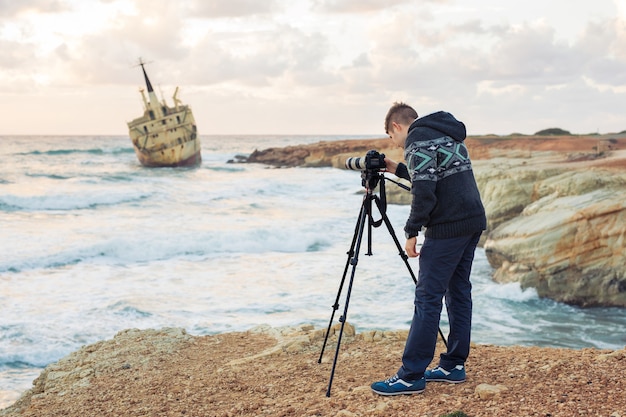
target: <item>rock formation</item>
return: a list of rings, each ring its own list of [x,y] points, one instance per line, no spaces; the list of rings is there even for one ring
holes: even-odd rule
[[[256,150],[247,158],[246,162],[253,163],[261,163],[281,167],[291,167],[295,166],[308,167],[327,167],[344,168],[346,159],[352,157],[363,157],[370,149],[375,149],[396,160],[402,160],[402,150],[393,148],[390,139],[373,139],[371,140],[357,140],[325,141],[304,145],[289,146],[282,148],[269,148],[261,151]]]
[[[567,303],[584,306],[626,306],[626,255],[624,251],[626,235],[626,173],[618,173],[597,168],[571,169],[564,167],[545,167],[509,166],[505,169],[498,168],[498,163],[478,164],[476,172],[489,217],[489,231],[484,247],[491,265],[496,268],[494,279],[499,282],[519,281],[523,288],[535,287],[539,295]]]

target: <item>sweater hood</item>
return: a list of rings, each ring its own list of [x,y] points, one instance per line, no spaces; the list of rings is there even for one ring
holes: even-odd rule
[[[432,130],[436,138],[438,133],[444,136],[448,136],[458,142],[463,142],[466,137],[466,128],[463,122],[456,119],[451,113],[440,111],[417,119],[413,122],[409,128],[409,135],[414,128],[427,128]]]

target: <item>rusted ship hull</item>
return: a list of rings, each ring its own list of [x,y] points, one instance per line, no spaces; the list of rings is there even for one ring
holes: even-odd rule
[[[145,95],[144,90],[140,90],[144,105],[144,115],[128,123],[129,135],[139,162],[145,167],[170,167],[193,166],[200,164],[202,160],[201,155],[201,144],[198,136],[196,124],[190,106],[180,104],[177,97],[178,87],[173,95],[174,107],[168,106],[164,99],[160,102],[157,98],[144,67],[144,63],[140,61],[148,92],[148,99]]]
[[[154,152],[151,153],[135,148],[135,151],[139,161],[143,166],[150,167],[192,167],[201,164],[202,160],[200,151],[187,158],[183,157],[172,148],[169,153],[164,151],[159,151],[159,156]]]
[[[147,167],[166,167],[193,166],[201,163],[201,146],[193,116],[190,109],[186,106],[180,106],[178,110],[171,108],[167,108],[166,117],[152,120],[148,114],[129,123],[129,132],[134,149],[140,163]]]

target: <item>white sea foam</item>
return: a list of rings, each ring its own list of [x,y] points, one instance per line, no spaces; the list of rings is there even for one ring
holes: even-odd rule
[[[482,290],[485,296],[491,298],[516,302],[524,302],[538,299],[537,291],[533,288],[522,289],[520,283],[516,282],[512,283],[498,284],[494,282],[489,285],[485,286]]]

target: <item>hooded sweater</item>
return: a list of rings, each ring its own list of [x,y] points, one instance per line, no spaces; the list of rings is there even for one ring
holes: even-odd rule
[[[396,174],[411,181],[412,204],[410,214],[404,229],[410,236],[417,236],[422,227],[426,228],[425,236],[439,239],[459,237],[486,230],[486,219],[485,212],[474,176],[468,151],[464,143],[466,136],[466,126],[449,113],[440,111],[415,120],[410,126],[405,144],[404,155],[407,165],[399,164]]]

